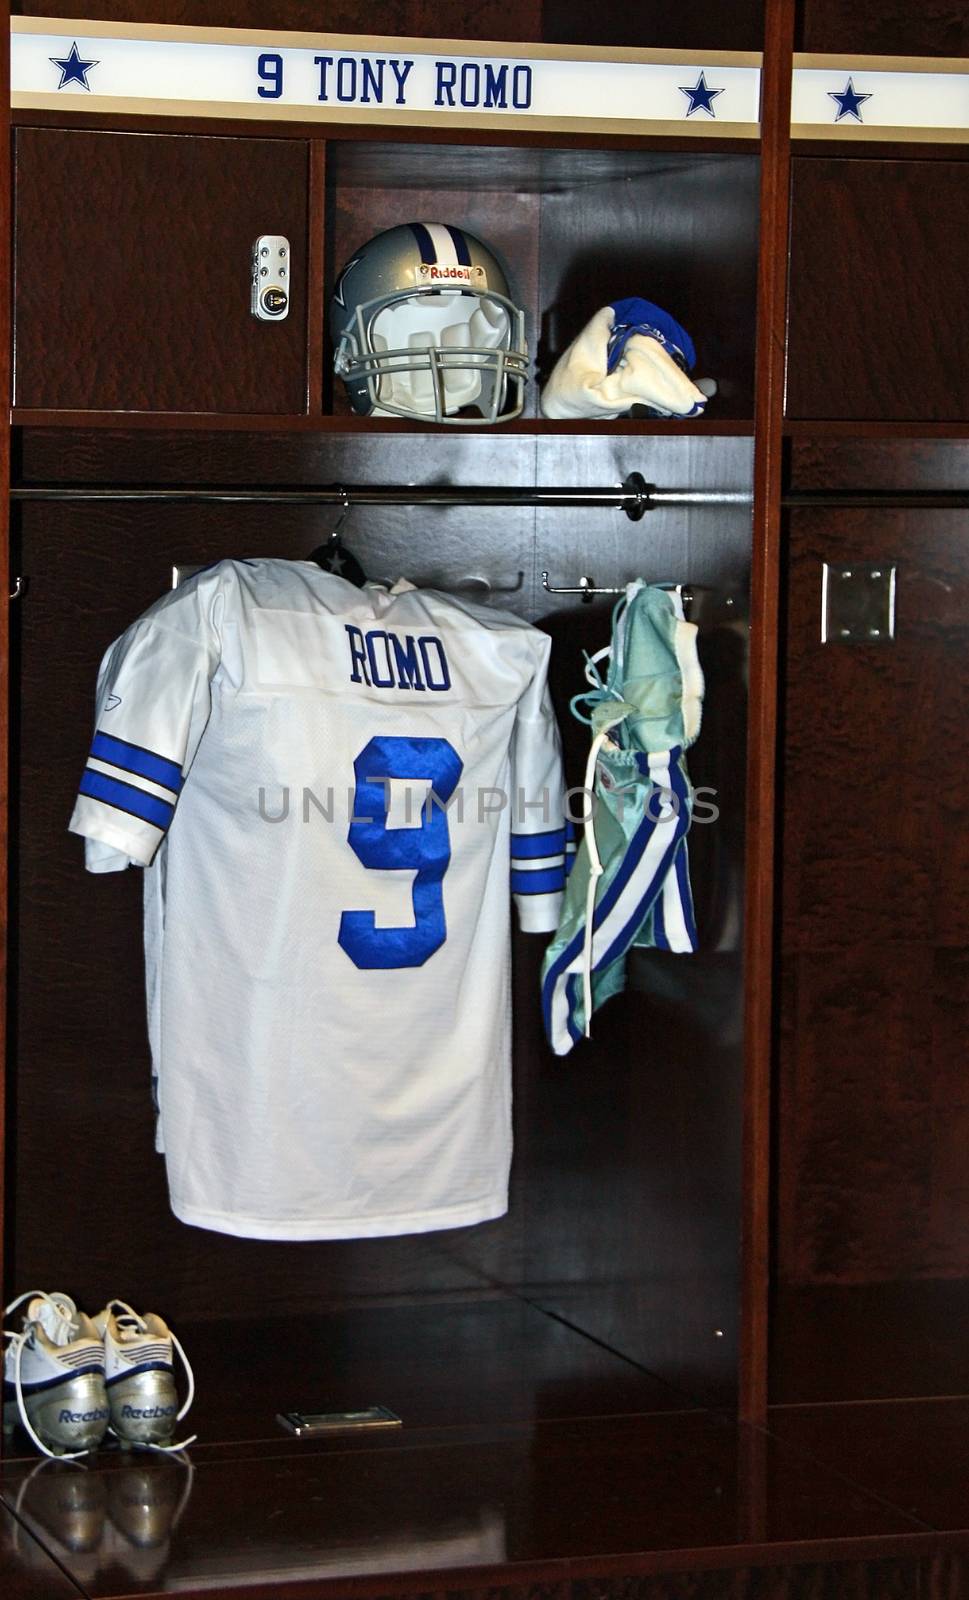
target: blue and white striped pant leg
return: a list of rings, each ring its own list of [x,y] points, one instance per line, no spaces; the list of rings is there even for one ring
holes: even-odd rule
[[[673,876],[667,897],[663,901],[663,935],[667,948],[675,948],[670,941],[671,927],[680,940],[679,917],[685,918],[683,889],[686,855],[678,868],[677,853],[690,824],[692,796],[678,750],[638,758],[639,770],[651,780],[642,792],[642,811],[629,821],[630,832],[622,852],[605,863],[593,917],[591,964],[595,1005],[596,973],[605,978],[608,969],[628,951],[645,919],[663,894],[669,876]],[[581,992],[587,930],[581,922],[546,970],[542,988],[547,1037],[556,1053],[564,1054],[584,1035],[585,1021]],[[616,992],[616,981],[606,984],[608,993]],[[661,794],[672,797],[660,803]]]

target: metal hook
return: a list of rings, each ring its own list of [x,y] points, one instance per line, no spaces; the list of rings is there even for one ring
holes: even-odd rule
[[[628,585],[620,587],[597,587],[591,576],[585,575],[580,577],[576,586],[554,587],[548,581],[549,575],[547,571],[542,572],[543,588],[549,593],[558,595],[579,594],[582,598],[583,603],[590,603],[596,595],[606,595],[613,596],[626,594]],[[663,582],[651,586],[678,594],[684,604],[691,604],[695,593],[704,586],[687,586],[673,582]]]
[[[346,489],[341,487],[340,492],[342,499],[342,508],[336,524],[329,534],[329,543],[334,543],[338,540],[340,532],[352,511],[352,503]]]
[[[554,587],[549,582],[549,575],[547,571],[543,571],[542,576],[543,589],[552,594],[577,594],[581,595],[583,603],[591,603],[595,595],[617,595],[626,593],[625,585],[621,588],[600,588],[596,586],[592,577],[587,575],[580,576],[577,586],[561,587]]]
[[[12,602],[23,597],[27,587],[27,579],[19,575],[14,580],[14,586],[9,592],[9,597]]]

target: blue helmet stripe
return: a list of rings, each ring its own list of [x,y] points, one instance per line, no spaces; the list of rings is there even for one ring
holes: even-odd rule
[[[471,255],[467,240],[462,231],[449,225],[445,225],[453,243],[458,263],[463,266],[471,267]]]
[[[428,265],[437,264],[437,253],[430,232],[422,223],[411,223],[410,227],[416,239],[422,263]]]

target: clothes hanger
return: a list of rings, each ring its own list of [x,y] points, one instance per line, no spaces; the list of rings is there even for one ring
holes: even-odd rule
[[[359,588],[367,581],[361,564],[355,555],[346,547],[341,537],[341,531],[351,512],[352,505],[348,494],[343,490],[341,513],[326,542],[316,547],[307,559],[315,562],[324,571],[340,577]]]

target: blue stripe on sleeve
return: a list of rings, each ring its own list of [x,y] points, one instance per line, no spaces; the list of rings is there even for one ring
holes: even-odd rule
[[[537,834],[520,834],[512,832],[511,836],[510,851],[512,858],[519,860],[537,859],[562,853],[565,847],[566,830],[562,827],[557,829]]]
[[[538,871],[511,871],[511,889],[514,894],[543,894],[560,892],[564,886],[564,870],[562,866]]]
[[[91,769],[85,769],[79,788],[80,794],[100,801],[128,814],[152,824],[162,831],[167,829],[174,814],[174,805],[164,801],[138,788]]]
[[[91,755],[96,759],[104,761],[170,789],[176,793],[180,792],[183,781],[181,770],[177,763],[140,746],[99,731],[92,742]]]

